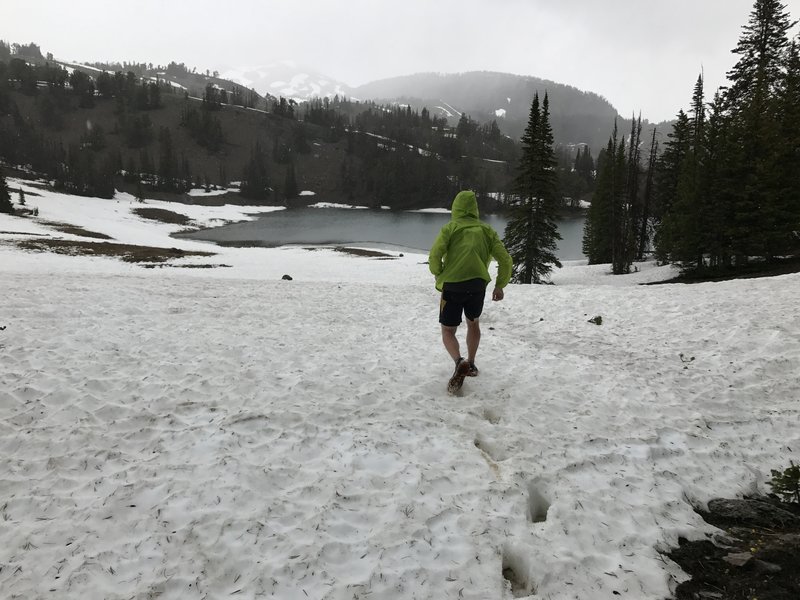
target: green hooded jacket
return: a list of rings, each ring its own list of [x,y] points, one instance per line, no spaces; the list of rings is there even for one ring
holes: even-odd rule
[[[473,191],[462,191],[457,194],[452,204],[451,219],[440,231],[429,253],[429,268],[432,274],[436,276],[436,289],[441,291],[444,283],[453,283],[479,278],[491,282],[488,267],[492,257],[498,262],[498,274],[495,287],[504,288],[509,282],[512,272],[512,260],[495,230],[489,225],[480,221],[476,197]]]

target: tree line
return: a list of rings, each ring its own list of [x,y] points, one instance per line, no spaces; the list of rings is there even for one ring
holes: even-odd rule
[[[584,233],[583,248],[591,264],[611,262],[613,273],[629,273],[633,260],[642,260],[650,250],[660,261],[678,264],[684,272],[711,274],[740,268],[755,260],[769,263],[798,252],[800,245],[800,101],[800,50],[797,39],[789,41],[788,33],[797,21],[792,21],[784,4],[777,0],[757,0],[733,52],[739,58],[727,75],[730,85],[717,90],[708,102],[701,73],[696,82],[688,111],[680,110],[660,156],[654,132],[648,156],[640,155],[640,128],[636,122],[626,141],[614,128],[607,147],[599,156],[596,186]]]
[[[241,91],[207,83],[200,102],[192,101],[162,79],[142,79],[139,74],[158,72],[192,74],[184,64],[171,63],[166,67],[134,63],[100,65],[96,67],[123,67],[131,70],[91,74],[76,68],[70,72],[50,61],[31,64],[14,56],[0,63],[0,110],[9,117],[0,121],[0,157],[12,164],[26,164],[55,180],[56,187],[77,194],[113,196],[113,177],[121,175],[130,183],[142,182],[155,190],[182,192],[197,183],[227,185],[229,171],[242,178],[241,195],[262,201],[278,201],[296,196],[303,176],[300,157],[311,153],[311,140],[342,145],[345,150],[334,186],[346,197],[354,201],[400,208],[424,204],[445,205],[458,189],[473,188],[486,207],[500,208],[499,199],[510,195],[513,170],[521,151],[519,143],[502,134],[495,120],[482,125],[464,113],[454,125],[424,108],[361,102],[338,96],[300,103],[282,98],[270,99],[266,112],[286,123],[273,131],[273,139],[229,140],[219,115],[229,104],[241,102]],[[176,143],[175,127],[183,128],[192,140],[211,155],[223,154],[229,143],[250,145],[250,158],[242,164],[224,167],[221,159],[219,172],[199,179],[186,159],[184,148]],[[584,148],[577,158],[569,149],[560,149],[556,166],[560,196],[578,197],[589,193],[593,184],[590,150]],[[79,142],[64,144],[59,137],[73,110],[91,108],[112,102],[114,123],[97,124],[82,134]],[[150,115],[164,107],[164,95],[185,97],[178,123],[167,128],[156,126]],[[11,91],[34,97],[40,121],[23,118]]]

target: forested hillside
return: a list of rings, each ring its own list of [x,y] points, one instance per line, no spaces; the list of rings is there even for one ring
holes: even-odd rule
[[[619,113],[603,96],[567,85],[534,77],[492,72],[468,72],[459,74],[425,73],[387,79],[369,83],[354,89],[353,96],[360,98],[370,98],[380,101],[397,99],[413,106],[427,106],[439,114],[450,115],[457,120],[462,112],[481,123],[496,120],[502,132],[516,139],[520,139],[527,123],[531,100],[537,92],[542,98],[547,92],[552,106],[551,120],[555,143],[564,146],[584,143],[590,147],[595,155],[605,144],[609,130]],[[629,125],[631,115],[622,115],[621,126]],[[646,130],[650,129],[649,124],[645,121]]]
[[[171,63],[166,67],[132,63],[63,66],[49,56],[42,56],[38,46],[0,43],[0,159],[12,166],[25,166],[52,179],[55,187],[79,194],[111,197],[115,188],[138,192],[182,193],[193,187],[225,186],[239,181],[243,199],[266,203],[297,203],[300,190],[311,190],[324,200],[399,208],[446,205],[458,189],[475,188],[485,208],[493,208],[508,189],[519,153],[519,143],[502,132],[496,118],[481,122],[463,113],[455,125],[428,108],[354,101],[346,98],[318,99],[301,104],[281,98],[264,98],[224,80],[190,71],[182,64]],[[572,202],[589,191],[590,182],[577,182],[573,172],[575,148],[561,148],[562,195]]]

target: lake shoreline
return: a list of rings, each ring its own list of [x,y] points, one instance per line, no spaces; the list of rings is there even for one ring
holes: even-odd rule
[[[288,246],[358,246],[403,252],[426,253],[442,226],[450,220],[450,211],[443,209],[411,210],[393,211],[395,210],[334,206],[288,208],[255,214],[255,220],[247,220],[215,227],[184,231],[173,234],[175,238],[212,242],[221,247],[265,247],[272,248]],[[582,251],[582,239],[585,210],[562,212],[559,221],[559,230],[563,238],[559,246],[558,259],[563,260],[579,260],[584,258]],[[507,216],[495,213],[483,215],[482,221],[490,225],[502,238],[507,221]]]

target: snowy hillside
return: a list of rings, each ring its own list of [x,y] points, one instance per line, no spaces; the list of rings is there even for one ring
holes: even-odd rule
[[[509,286],[505,301],[485,306],[478,377],[467,381],[459,398],[444,393],[452,364],[441,346],[437,321],[438,298],[423,255],[408,253],[382,260],[319,248],[224,248],[168,237],[178,227],[143,219],[131,211],[142,206],[123,193],[113,200],[68,197],[9,180],[9,187],[27,189],[27,205],[39,208],[38,220],[0,214],[0,375],[0,481],[0,587],[5,597],[107,599],[139,598],[422,599],[664,599],[685,574],[661,553],[676,545],[679,536],[700,540],[716,532],[693,511],[715,497],[765,491],[769,470],[800,461],[800,385],[795,372],[800,359],[799,274],[710,284],[641,286],[635,283],[669,278],[671,269],[643,263],[633,276],[611,277],[605,267],[573,262],[554,274],[554,286]],[[21,240],[97,240],[54,230],[53,222],[73,224],[121,242],[218,253],[170,260],[171,267],[144,268],[118,259],[26,251],[15,245]],[[247,217],[256,207],[200,207],[148,201],[145,206],[181,212],[200,225]]]

